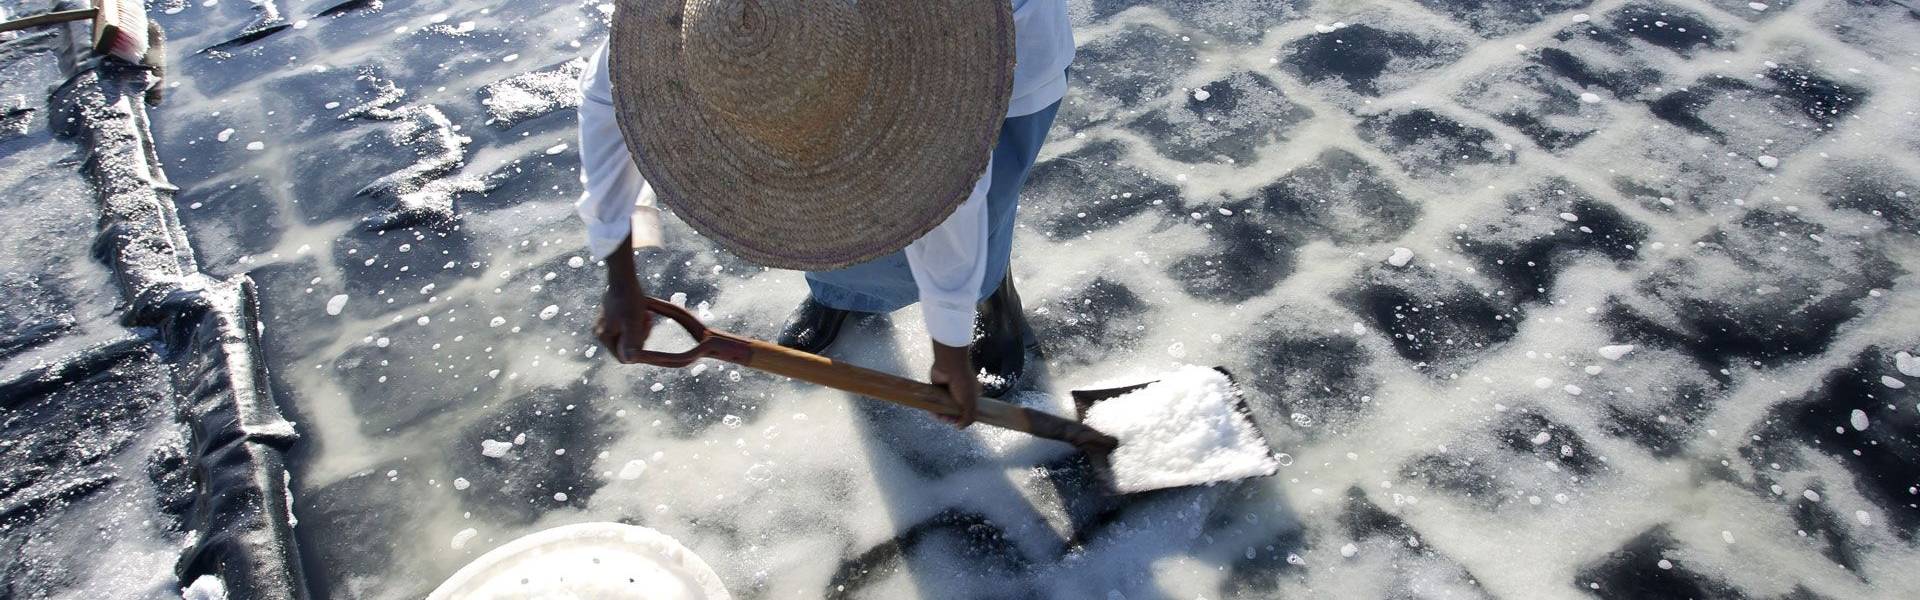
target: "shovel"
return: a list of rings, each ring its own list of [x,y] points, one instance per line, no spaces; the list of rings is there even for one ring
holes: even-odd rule
[[[836,361],[829,358],[709,328],[683,307],[647,296],[646,308],[678,323],[697,344],[684,352],[670,353],[642,350],[628,357],[636,362],[679,369],[707,357],[921,410],[938,415],[957,415],[945,388]],[[1089,458],[1100,477],[1114,490],[1129,493],[1161,488],[1208,484],[1273,474],[1278,463],[1216,478],[1203,473],[1171,477],[1160,476],[1157,481],[1122,485],[1118,482],[1140,480],[1117,475],[1111,460],[1122,441],[1077,421],[982,396],[977,400],[976,421],[1070,444]],[[1152,382],[1123,387],[1072,392],[1079,418],[1084,419],[1093,405],[1147,388]],[[1246,429],[1265,452],[1265,439],[1252,424],[1247,408],[1236,392],[1228,418],[1245,419]]]

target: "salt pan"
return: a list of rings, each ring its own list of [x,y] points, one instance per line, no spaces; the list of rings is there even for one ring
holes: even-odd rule
[[[1124,493],[1268,475],[1280,467],[1249,419],[1237,409],[1238,396],[1230,379],[1218,371],[1204,367],[1186,366],[1162,376],[1158,381],[1134,392],[1094,404],[1085,415],[1086,424],[1121,441],[1109,458],[1117,491]]]

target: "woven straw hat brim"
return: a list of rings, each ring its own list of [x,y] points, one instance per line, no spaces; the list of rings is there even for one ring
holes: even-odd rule
[[[815,132],[832,153],[799,154],[755,138],[719,111],[691,83],[680,23],[686,8],[678,1],[623,0],[614,12],[609,63],[615,109],[623,135],[659,199],[694,229],[747,260],[770,267],[822,271],[859,264],[900,250],[944,221],[968,196],[987,164],[1011,95],[1015,46],[1009,4],[1003,0],[860,0],[854,8],[865,27],[864,48],[870,51],[865,84],[846,107],[847,118]]]

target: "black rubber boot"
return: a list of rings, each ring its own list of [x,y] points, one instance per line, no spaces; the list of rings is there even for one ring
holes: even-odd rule
[[[984,372],[981,380],[983,396],[998,398],[1017,386],[1024,375],[1027,348],[1033,335],[1024,315],[1020,299],[1009,271],[994,293],[979,304],[976,328],[979,336],[970,349],[975,368]]]
[[[776,341],[781,346],[810,353],[819,354],[831,346],[849,316],[854,315],[853,311],[832,308],[818,302],[809,296],[788,317]]]

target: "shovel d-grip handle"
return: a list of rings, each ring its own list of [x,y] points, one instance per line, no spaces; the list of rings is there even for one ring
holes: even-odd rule
[[[958,415],[945,388],[841,362],[825,357],[709,328],[681,306],[648,296],[645,300],[648,310],[662,315],[680,325],[697,343],[691,349],[677,353],[642,351],[631,354],[628,359],[651,365],[680,368],[704,358],[712,358],[942,415]],[[976,404],[976,421],[1072,444],[1086,452],[1104,454],[1112,451],[1118,441],[1073,420],[983,397]]]

